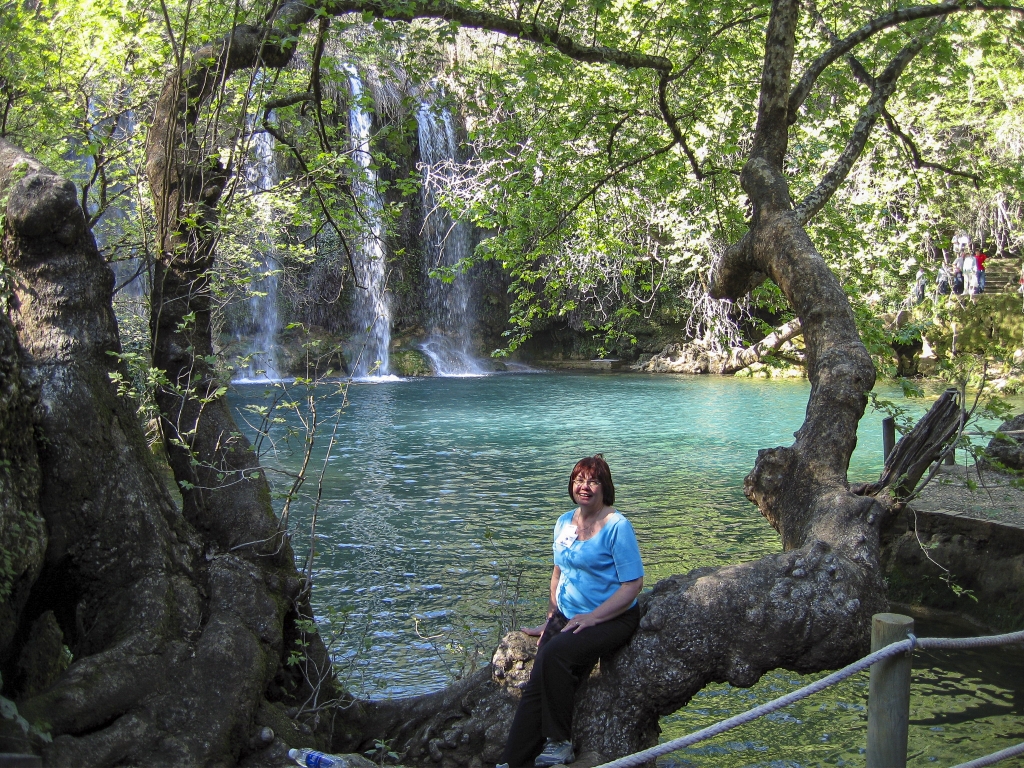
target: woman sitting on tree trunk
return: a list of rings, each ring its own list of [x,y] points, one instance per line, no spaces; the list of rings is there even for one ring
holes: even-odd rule
[[[537,654],[528,683],[523,691],[505,747],[501,768],[569,764],[575,759],[571,736],[572,715],[576,688],[596,661],[625,645],[638,626],[640,617],[636,598],[643,586],[643,567],[635,534],[629,521],[613,508],[615,493],[609,467],[600,454],[579,460],[570,475],[569,495],[579,507],[560,516],[554,528],[554,564],[546,623],[522,631],[539,638]]]

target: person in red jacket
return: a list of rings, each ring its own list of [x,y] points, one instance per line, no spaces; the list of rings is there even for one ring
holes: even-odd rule
[[[975,258],[977,265],[977,292],[980,293],[984,291],[986,282],[984,264],[988,257],[979,246],[975,253]]]

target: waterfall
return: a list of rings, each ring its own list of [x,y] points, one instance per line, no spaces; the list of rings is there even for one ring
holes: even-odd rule
[[[357,359],[352,366],[352,375],[357,378],[364,378],[371,374],[382,376],[388,374],[391,325],[391,312],[386,292],[386,269],[384,247],[383,205],[377,189],[377,175],[371,164],[370,144],[372,117],[361,105],[363,85],[355,68],[347,66],[352,96],[349,119],[353,157],[362,170],[362,174],[357,174],[353,184],[356,198],[361,202],[362,216],[369,224],[368,230],[360,240],[358,247],[358,261],[363,270],[356,277],[358,285],[355,289],[351,320],[356,331]]]
[[[417,113],[420,160],[419,169],[423,177],[421,199],[424,215],[423,234],[425,275],[436,268],[456,266],[471,255],[471,229],[466,222],[453,222],[447,211],[440,206],[440,194],[446,179],[452,172],[451,164],[455,162],[458,145],[453,116],[450,109],[423,103]],[[435,374],[441,376],[478,375],[487,372],[473,355],[471,333],[474,319],[470,307],[470,279],[463,269],[459,269],[451,283],[437,278],[427,278],[426,306],[428,335],[420,349],[430,358]]]
[[[279,265],[276,258],[273,234],[273,209],[257,195],[258,216],[260,223],[255,250],[256,262],[249,286],[249,306],[251,325],[254,332],[247,354],[249,361],[248,366],[237,371],[236,382],[275,381],[281,378],[276,359],[276,340],[280,327],[277,302]],[[249,163],[246,169],[246,178],[249,188],[255,192],[270,190],[278,181],[273,137],[264,130],[253,135],[252,148],[256,162]]]

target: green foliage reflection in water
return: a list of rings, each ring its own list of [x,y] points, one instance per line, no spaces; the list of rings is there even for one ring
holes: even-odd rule
[[[910,768],[956,765],[1024,741],[1024,718],[1020,693],[1024,680],[1024,661],[1013,647],[980,651],[916,652],[913,663],[908,758]],[[812,766],[864,766],[869,674],[864,672],[781,711],[705,743],[667,756],[659,765],[683,768],[741,768],[747,766],[778,766],[808,768]],[[713,685],[702,691],[685,709],[662,720],[662,740],[669,741],[783,695],[825,674],[804,677],[777,669],[750,689],[736,689],[726,685]],[[916,622],[915,630],[921,636],[962,636],[968,633],[960,627],[934,622]]]

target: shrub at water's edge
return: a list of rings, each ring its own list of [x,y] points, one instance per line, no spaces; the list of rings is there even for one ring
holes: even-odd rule
[[[417,377],[430,376],[433,372],[425,355],[417,350],[411,349],[401,349],[391,354],[390,363],[393,374],[404,377]]]

